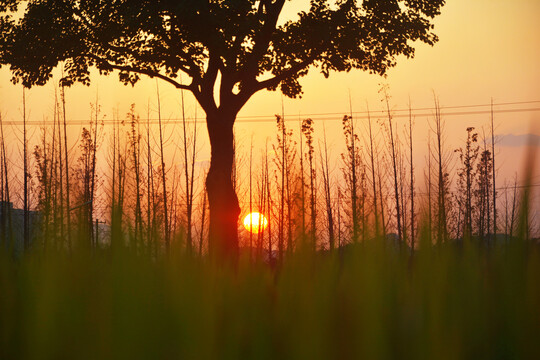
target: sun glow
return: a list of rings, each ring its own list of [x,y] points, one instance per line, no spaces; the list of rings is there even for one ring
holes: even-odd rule
[[[254,212],[249,214],[245,217],[243,222],[245,229],[253,233],[258,233],[262,231],[267,227],[268,223],[268,221],[264,215],[258,212]]]

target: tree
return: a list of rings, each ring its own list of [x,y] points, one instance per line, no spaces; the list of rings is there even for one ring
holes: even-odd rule
[[[496,185],[496,178],[495,155],[495,142],[494,127],[493,104],[493,99],[491,99],[491,115],[490,119],[491,129],[491,138],[492,152],[491,150],[492,158],[492,186],[493,208],[493,240],[496,241],[497,235],[497,207],[496,200],[497,196]],[[489,228],[488,231],[489,233]]]
[[[468,127],[465,148],[456,149],[455,152],[459,153],[460,164],[461,166],[458,170],[458,188],[461,194],[459,202],[460,208],[464,207],[465,212],[464,217],[464,237],[469,238],[472,236],[473,231],[472,227],[473,223],[474,202],[473,201],[474,169],[477,164],[477,160],[479,152],[479,147],[477,144],[478,138],[478,134],[474,132],[474,127]]]
[[[437,166],[437,201],[436,205],[437,225],[437,244],[439,245],[448,239],[448,230],[447,207],[449,203],[450,183],[448,167],[450,162],[450,157],[448,153],[446,153],[445,147],[444,128],[445,124],[441,114],[441,109],[438,98],[434,94],[435,109],[434,128],[430,129],[435,133],[435,150],[433,155]]]
[[[24,88],[23,91],[23,100],[22,98],[23,106],[23,195],[23,207],[24,211],[23,220],[23,238],[24,250],[28,250],[30,245],[30,241],[29,206],[29,186],[28,182],[30,175],[28,168],[28,150],[27,127],[26,104],[26,98]]]
[[[314,130],[313,125],[313,119],[305,119],[302,123],[302,132],[306,139],[306,144],[308,149],[306,155],[308,161],[309,167],[310,191],[310,205],[311,229],[310,233],[311,239],[311,245],[315,251],[317,247],[316,240],[316,184],[315,186],[316,178],[316,172],[314,164],[314,147],[313,143],[314,139],[313,134]]]
[[[335,248],[334,221],[334,217],[332,195],[331,190],[332,188],[330,176],[329,164],[328,147],[325,127],[323,127],[323,136],[324,154],[319,142],[319,151],[321,164],[324,189],[324,196],[325,200],[328,229],[329,248],[332,252]]]
[[[392,121],[393,117],[392,113],[390,109],[389,98],[386,85],[382,90],[384,94],[384,99],[386,106],[386,111],[388,119],[388,128],[387,128],[389,139],[391,155],[392,165],[394,184],[394,191],[396,210],[396,214],[398,237],[400,247],[403,240],[402,225],[402,211],[400,203],[400,195],[398,183],[398,171],[397,158],[402,156],[399,154],[398,145],[399,141],[394,136],[394,129]]]
[[[296,142],[293,138],[293,130],[287,128],[283,116],[276,115],[278,133],[277,140],[277,144],[273,145],[273,151],[280,156],[274,157],[274,162],[276,166],[276,178],[279,172],[278,190],[280,195],[280,210],[278,224],[278,256],[280,263],[283,259],[285,235],[287,236],[287,253],[293,252],[293,232],[292,228],[293,204],[293,195],[296,193],[294,183],[295,173],[295,169],[294,165],[296,157]],[[303,180],[301,186],[304,186]]]
[[[491,229],[490,216],[490,201],[492,178],[491,179],[492,169],[492,164],[493,160],[491,152],[487,148],[484,139],[484,149],[479,153],[476,172],[476,187],[475,191],[477,211],[478,236],[480,241],[486,242],[487,247],[490,245],[489,233]]]
[[[409,152],[410,178],[410,190],[409,188],[411,205],[410,212],[410,235],[411,253],[413,253],[415,248],[415,205],[414,207],[415,188],[414,184],[415,184],[414,168],[413,159],[413,119],[410,98],[409,101],[409,123],[408,132],[409,140],[408,138]]]
[[[360,186],[360,181],[364,176],[362,159],[360,155],[359,139],[354,127],[354,121],[352,117],[345,115],[342,121],[343,131],[345,138],[346,150],[341,155],[343,163],[343,173],[345,182],[345,186],[344,190],[350,194],[350,214],[352,226],[352,243],[358,242],[360,226],[359,221],[359,192],[363,198],[363,192]]]
[[[236,256],[238,249],[237,219],[241,211],[231,179],[233,160],[233,127],[237,114],[254,93],[264,89],[275,90],[279,88],[284,95],[294,98],[303,93],[299,79],[307,74],[310,67],[317,66],[327,78],[332,71],[359,69],[382,75],[395,64],[398,55],[414,56],[412,42],[419,41],[432,45],[437,41],[431,21],[440,11],[446,0],[311,0],[309,8],[299,13],[297,19],[284,22],[280,19],[286,0],[113,0],[105,2],[98,0],[32,0],[28,1],[10,0],[0,4],[0,64],[10,64],[14,82],[22,82],[23,86],[43,85],[50,79],[52,70],[62,61],[65,71],[62,83],[68,85],[75,82],[90,83],[89,68],[96,67],[103,75],[119,70],[119,80],[125,84],[135,84],[141,75],[163,79],[177,88],[191,91],[205,112],[211,147],[211,164],[206,180],[210,212],[210,229],[211,251]],[[22,19],[14,15],[21,3],[26,7]]]

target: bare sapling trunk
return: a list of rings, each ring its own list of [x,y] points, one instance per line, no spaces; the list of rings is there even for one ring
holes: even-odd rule
[[[484,147],[481,156],[480,168],[481,166],[480,175],[481,177],[480,182],[482,189],[481,193],[483,197],[483,199],[485,210],[484,214],[486,218],[485,225],[485,240],[488,247],[491,245],[491,238],[490,234],[491,228],[491,210],[490,206],[491,198],[491,174],[491,168],[493,164],[493,158],[491,153],[487,147],[487,143],[485,133],[483,135],[483,143]]]
[[[310,194],[310,221],[311,227],[310,231],[311,245],[314,251],[317,249],[316,234],[316,187],[315,183],[316,179],[316,175],[314,163],[314,148],[313,141],[314,143],[313,132],[314,131],[313,124],[313,119],[304,119],[302,126],[302,131],[306,139],[306,144],[308,149],[307,154],[306,153],[309,166]]]
[[[126,167],[126,161],[123,155],[127,153],[127,149],[122,149],[120,134],[120,125],[118,121],[118,115],[115,115],[115,119],[113,127],[113,149],[112,180],[112,192],[111,237],[111,246],[113,250],[125,246],[122,228],[123,226],[123,211],[125,189]]]
[[[43,241],[42,245],[44,250],[46,250],[48,244],[47,243],[49,236],[50,216],[49,179],[48,168],[49,156],[47,153],[47,133],[46,128],[44,125],[41,129],[41,147],[37,146],[34,151],[34,155],[37,165],[37,177],[39,185],[38,194],[38,208],[42,211],[43,217],[43,222],[40,229],[43,231]]]
[[[342,159],[344,164],[343,173],[345,180],[345,191],[346,191],[350,201],[350,209],[349,214],[352,224],[352,242],[355,243],[358,241],[360,228],[359,224],[358,205],[358,192],[359,188],[357,172],[359,163],[356,142],[356,135],[354,132],[353,116],[344,115],[342,123],[346,146],[346,151],[342,155]]]
[[[7,235],[4,239],[6,248],[10,252],[13,245],[13,230],[12,215],[11,211],[12,209],[10,196],[9,175],[8,165],[5,144],[5,139],[1,114],[0,115],[1,160],[2,166],[2,210],[2,234]]]
[[[284,119],[282,116],[276,116],[277,120],[278,129],[281,133],[278,137],[278,147],[281,152],[281,160],[279,164],[281,174],[280,199],[280,213],[278,223],[278,251],[279,261],[281,262],[283,258],[284,238],[285,234],[284,230],[285,218],[285,185],[286,187],[285,179],[287,171],[286,150],[286,136],[287,134],[285,126]]]
[[[256,181],[257,198],[256,202],[257,206],[257,210],[262,216],[258,216],[257,227],[257,237],[255,241],[255,258],[260,259],[261,251],[262,238],[264,237],[264,229],[262,229],[262,217],[265,212],[265,198],[266,194],[263,182],[265,177],[264,166],[260,166],[260,177]],[[264,153],[261,158],[260,164],[264,164]]]
[[[273,148],[276,154],[280,154],[274,160],[280,176],[278,188],[279,192],[280,200],[278,224],[278,237],[277,241],[278,261],[282,261],[285,248],[285,236],[287,237],[286,242],[286,248],[288,253],[293,252],[293,233],[292,229],[293,221],[293,193],[295,189],[293,189],[294,181],[291,173],[294,169],[293,165],[296,156],[295,143],[292,138],[293,130],[287,130],[284,117],[276,114],[277,125],[278,129],[277,144]]]
[[[164,220],[165,248],[167,255],[170,250],[170,233],[168,213],[168,203],[167,194],[166,177],[166,173],[164,155],[164,148],[163,133],[161,115],[161,109],[160,94],[158,85],[156,80],[157,102],[158,117],[159,135],[160,149],[161,171],[163,205],[164,209]]]
[[[0,198],[0,205],[1,203],[0,212],[0,246],[6,249],[8,248],[7,233],[6,214],[9,204],[6,203],[5,194],[5,182],[4,160],[3,143],[4,141],[3,136],[0,136]],[[2,118],[0,112],[0,127],[2,127]]]
[[[428,198],[428,237],[431,242],[432,238],[432,231],[433,225],[432,220],[432,161],[431,163],[432,158],[431,143],[431,137],[429,132],[428,134],[428,174],[427,178],[428,186],[427,184]]]
[[[188,140],[186,124],[185,108],[184,97],[184,90],[181,90],[181,101],[182,121],[182,125],[184,165],[185,188],[186,208],[186,216],[187,220],[186,227],[186,244],[187,252],[191,254],[193,245],[192,240],[191,217],[191,203],[190,188],[189,183],[190,181],[188,159]]]
[[[407,206],[405,194],[407,185],[406,180],[405,157],[404,153],[399,146],[402,144],[398,144],[399,166],[399,181],[400,199],[402,219],[401,221],[402,227],[402,241],[400,246],[407,244],[409,234],[407,232]]]
[[[147,172],[146,197],[147,209],[146,213],[147,217],[146,236],[146,246],[149,255],[152,251],[154,223],[153,219],[153,215],[155,215],[154,196],[153,177],[152,152],[150,138],[150,107],[148,104],[147,111],[146,135],[147,149]]]
[[[57,121],[58,143],[58,170],[59,198],[59,207],[58,211],[60,220],[60,246],[63,250],[65,237],[64,228],[64,201],[63,176],[64,172],[63,167],[63,161],[61,128],[60,115],[59,105],[57,97],[57,90],[55,87],[55,112]]]
[[[293,223],[293,193],[292,182],[293,184],[291,172],[293,170],[295,154],[295,150],[293,149],[293,145],[290,141],[292,137],[292,131],[287,134],[288,141],[286,144],[286,153],[287,171],[285,175],[286,200],[287,206],[287,251],[290,255],[293,251],[293,231],[292,227]]]
[[[446,210],[447,184],[447,175],[445,172],[445,168],[443,150],[443,126],[440,106],[437,98],[435,98],[435,122],[436,128],[435,132],[436,136],[437,148],[438,184],[438,190],[437,213],[438,218],[437,233],[437,243],[439,244],[447,240],[447,217]]]
[[[266,228],[264,222],[264,217],[269,221],[268,210],[270,209],[266,207],[267,203],[266,199],[267,195],[266,189],[267,185],[268,177],[266,173],[267,169],[264,165],[266,163],[268,155],[266,151],[261,155],[261,169],[260,178],[258,182],[258,204],[259,210],[262,215],[263,216],[259,216],[258,225],[259,230],[257,236],[257,257],[260,261],[263,255],[264,239],[266,232]]]
[[[379,195],[380,203],[381,211],[380,209],[381,219],[381,227],[383,239],[387,234],[387,223],[385,220],[385,205],[383,193],[383,183],[382,176],[381,163],[379,159],[379,155],[377,152],[377,163],[378,173]]]
[[[61,91],[62,113],[63,118],[64,152],[65,167],[66,199],[66,208],[67,230],[67,238],[68,248],[70,251],[72,246],[71,231],[71,214],[70,210],[71,206],[70,199],[70,182],[69,159],[69,154],[67,134],[66,103],[65,92],[65,88],[63,83],[61,87]]]
[[[119,228],[118,219],[118,200],[116,196],[117,192],[116,190],[118,181],[117,176],[117,169],[118,165],[117,156],[118,151],[117,148],[119,146],[117,140],[117,123],[115,118],[113,121],[113,132],[112,136],[113,138],[112,151],[113,149],[112,158],[112,164],[111,195],[111,247],[114,251],[120,244],[120,231],[116,230]]]
[[[300,193],[301,199],[301,213],[302,217],[301,232],[301,236],[303,240],[306,234],[305,203],[305,188],[304,157],[303,142],[301,138],[302,134],[302,123],[299,118],[300,132],[300,152],[299,156],[300,160],[300,175],[301,185],[300,183],[301,189]]]
[[[142,223],[141,194],[141,184],[140,161],[140,118],[135,114],[134,103],[131,107],[129,115],[131,124],[130,144],[132,156],[132,164],[135,175],[135,208],[134,241],[133,241],[135,248],[139,248],[142,237]]]
[[[117,141],[118,145],[117,154],[117,177],[118,187],[117,196],[116,219],[116,234],[117,240],[122,242],[122,245],[124,245],[123,238],[124,230],[123,232],[124,220],[124,211],[125,195],[127,172],[126,173],[127,163],[126,156],[122,155],[127,154],[127,150],[125,146],[122,150],[120,147],[120,131],[118,131],[118,137]]]
[[[117,240],[122,242],[122,245],[125,245],[123,236],[124,232],[123,230],[124,226],[124,214],[125,192],[126,181],[127,175],[126,170],[127,166],[126,162],[126,157],[121,154],[123,153],[127,153],[127,149],[120,149],[120,138],[118,138],[117,141],[119,145],[117,152],[117,177],[118,187],[117,196],[116,219],[116,234]]]
[[[56,168],[55,162],[56,150],[56,113],[54,113],[53,118],[52,141],[51,149],[50,154],[50,163],[48,179],[49,179],[48,192],[48,202],[50,217],[52,218],[53,232],[53,239],[56,239],[57,232],[56,231],[55,210],[56,212],[56,197],[54,196],[56,192],[56,186],[54,185],[55,177],[54,172]],[[45,238],[44,245],[47,241]]]
[[[505,180],[504,193],[504,200],[505,198],[504,205],[504,215],[505,213],[504,220],[504,234],[505,242],[507,245],[509,238],[508,240],[509,224],[509,215],[508,190],[508,186],[506,181]]]
[[[415,244],[415,206],[414,199],[415,195],[414,178],[413,150],[413,124],[411,104],[409,100],[409,154],[410,176],[410,199],[411,203],[410,214],[410,233],[411,253],[414,252]]]
[[[191,161],[189,174],[189,186],[188,207],[187,205],[188,213],[188,228],[190,243],[193,244],[192,236],[193,216],[194,200],[195,196],[194,193],[195,173],[195,169],[197,148],[197,129],[198,125],[197,120],[197,112],[195,108],[195,115],[193,127],[191,157]],[[185,118],[184,114],[182,118]]]
[[[510,236],[510,241],[514,240],[513,239],[513,233],[515,225],[516,219],[516,210],[518,206],[517,201],[518,201],[517,192],[517,176],[516,174],[514,181],[513,191],[512,200],[512,205],[510,223],[510,231],[509,229]]]
[[[98,123],[99,119],[100,107],[97,96],[96,94],[95,113],[93,135],[93,140],[91,158],[90,181],[88,215],[88,225],[90,236],[91,241],[94,247],[97,247],[97,243],[96,234],[93,233],[92,229],[95,204],[95,199],[96,177],[96,168],[97,158],[96,158],[98,143]],[[97,230],[97,224],[96,227]]]
[[[341,206],[342,196],[340,188],[338,186],[337,210],[337,239],[338,243],[337,245],[338,249],[341,249],[342,245],[341,232],[342,234],[341,225]]]
[[[191,140],[191,154],[189,154],[189,137],[187,131],[187,123],[185,113],[185,107],[184,92],[182,89],[181,94],[182,122],[183,128],[184,171],[185,181],[186,208],[187,230],[186,246],[189,253],[193,252],[193,237],[192,233],[193,221],[194,183],[196,151],[197,129],[197,123],[195,118],[194,128]]]
[[[273,216],[272,218],[271,188],[270,175],[269,171],[268,156],[268,140],[267,138],[265,149],[265,182],[267,195],[266,199],[267,203],[267,213],[268,223],[267,227],[268,251],[268,261],[271,262],[272,260],[272,231],[271,233],[272,226],[272,222]]]
[[[478,156],[479,146],[474,144],[477,142],[478,137],[477,133],[473,133],[474,127],[467,127],[467,137],[465,147],[456,150],[459,154],[462,167],[460,168],[458,173],[459,179],[459,187],[461,191],[462,202],[465,208],[464,221],[464,237],[469,238],[472,236],[473,230],[473,179],[474,175],[473,171]]]
[[[389,99],[389,95],[385,92],[385,100],[388,122],[388,128],[390,140],[391,152],[393,174],[394,184],[394,190],[395,204],[398,236],[398,239],[400,246],[403,239],[402,229],[402,225],[400,199],[399,188],[397,159],[396,142],[394,138],[393,129],[393,124],[392,122],[393,116],[390,109]]]
[[[356,136],[354,127],[354,123],[352,105],[351,95],[349,91],[349,100],[350,114],[348,119],[348,123],[350,134],[350,146],[350,150],[349,148],[350,156],[351,188],[352,217],[353,223],[353,242],[357,242],[359,237],[358,232],[359,234],[358,212],[357,214],[358,208],[357,204],[358,200],[358,189],[357,168],[357,164],[356,160],[357,156],[356,151]]]
[[[179,183],[179,176],[177,175],[178,167],[173,167],[172,182],[170,187],[169,212],[169,219],[168,221],[171,246],[175,245],[173,243],[178,233],[178,225],[179,221],[178,217],[179,201],[178,202],[179,197],[178,193]],[[180,245],[177,242],[176,245]],[[174,159],[172,162],[174,163]],[[175,249],[178,250],[178,248]]]
[[[361,187],[360,205],[361,213],[362,235],[362,241],[366,241],[367,229],[367,225],[366,206],[366,202],[367,198],[366,194],[367,184],[366,171],[366,167],[363,162],[361,165],[361,179],[360,183]]]
[[[113,121],[113,131],[112,138],[113,136],[112,153],[112,164],[111,195],[111,247],[113,250],[117,247],[119,239],[117,238],[116,229],[117,225],[116,216],[117,212],[116,193],[116,182],[117,184],[116,173],[117,162],[116,155],[117,153],[116,124],[115,118]]]
[[[23,219],[23,241],[24,249],[28,250],[30,246],[29,202],[29,193],[28,180],[30,175],[28,171],[27,136],[26,102],[25,90],[23,87],[23,93],[22,97],[23,103],[23,212],[24,210]]]
[[[372,131],[372,125],[370,113],[368,105],[367,108],[368,125],[369,133],[370,151],[371,174],[371,178],[373,194],[373,207],[375,227],[375,238],[378,238],[380,234],[379,216],[377,202],[377,184],[376,177],[374,147],[373,141],[374,139]]]
[[[79,220],[78,224],[79,228],[79,245],[86,249],[91,249],[93,245],[92,196],[93,177],[94,142],[93,133],[95,128],[94,119],[92,118],[89,129],[83,127],[81,135],[81,141],[79,145],[81,153],[77,161],[78,166],[75,173],[79,181],[80,185],[76,194],[77,205],[72,210],[76,209],[79,216]]]
[[[4,142],[3,136],[0,136],[0,247],[4,248],[4,250],[8,248],[7,233],[6,214],[8,205],[6,202],[4,185],[5,187],[4,174],[4,165],[3,140]],[[2,118],[0,112],[0,127],[2,127]]]
[[[495,142],[494,127],[493,104],[493,99],[491,99],[491,127],[492,163],[492,193],[493,201],[492,199],[493,209],[493,240],[496,241],[497,233],[497,207],[496,200],[497,196],[496,185],[496,178],[495,155]]]
[[[331,192],[330,173],[329,168],[328,149],[326,133],[325,127],[323,130],[324,144],[324,154],[319,146],[319,151],[321,160],[322,172],[324,187],[326,210],[327,217],[328,233],[329,247],[332,252],[335,248],[334,219]]]

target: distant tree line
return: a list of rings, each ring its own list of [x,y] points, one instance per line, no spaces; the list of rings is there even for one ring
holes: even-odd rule
[[[399,122],[394,118],[387,89],[383,88],[382,95],[386,115],[373,120],[369,111],[366,119],[356,120],[352,111],[341,120],[343,152],[334,155],[327,139],[326,127],[317,135],[313,119],[299,119],[297,127],[282,114],[276,116],[277,133],[274,140],[268,139],[260,156],[253,152],[253,139],[249,145],[249,155],[242,151],[246,139],[235,139],[233,182],[245,214],[258,210],[268,219],[268,226],[255,234],[241,231],[241,246],[253,257],[282,261],[288,254],[299,249],[334,250],[352,244],[375,239],[409,252],[418,247],[419,234],[427,233],[434,244],[467,239],[490,246],[502,238],[509,242],[516,232],[520,203],[517,179],[500,189],[496,187],[493,124],[491,116],[491,134],[479,134],[473,126],[466,128],[463,146],[450,150],[445,144],[444,120],[436,97],[427,146],[414,139],[415,120],[410,105],[407,121]],[[197,157],[201,146],[197,122],[187,116],[182,93],[180,126],[163,126],[159,89],[156,94],[157,127],[150,123],[150,104],[143,118],[134,104],[125,115],[116,110],[110,127],[105,128],[104,119],[98,97],[90,106],[90,120],[76,140],[69,139],[65,89],[60,86],[55,97],[51,119],[41,126],[33,150],[29,149],[25,94],[22,95],[22,165],[12,160],[17,156],[6,149],[6,129],[0,120],[0,186],[1,204],[0,239],[5,247],[13,248],[18,237],[14,228],[13,203],[23,208],[22,244],[24,248],[63,249],[70,251],[76,247],[97,250],[105,248],[125,247],[154,255],[178,250],[203,256],[208,248],[208,201],[203,180],[208,166]],[[413,147],[426,147],[427,166],[421,174],[414,166]],[[528,235],[532,233],[535,223],[531,220],[526,226]],[[39,221],[30,220],[30,213],[39,213]],[[417,179],[424,176],[424,184],[418,186]],[[174,151],[172,162],[165,154]]]

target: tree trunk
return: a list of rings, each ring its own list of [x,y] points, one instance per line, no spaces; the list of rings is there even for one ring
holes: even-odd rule
[[[234,111],[221,109],[211,112],[207,112],[207,125],[211,148],[211,159],[210,168],[206,180],[206,184],[210,211],[209,218],[209,250],[211,255],[235,261],[239,252],[237,225],[240,209],[238,199],[232,183],[232,170],[234,154],[233,126],[236,115]]]

